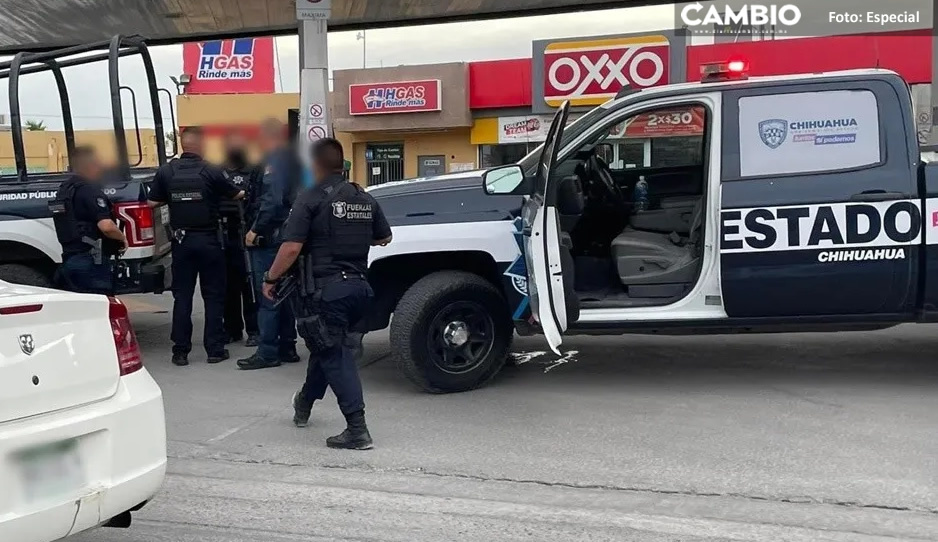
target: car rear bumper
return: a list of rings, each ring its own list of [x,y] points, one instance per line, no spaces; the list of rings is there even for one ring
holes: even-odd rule
[[[50,541],[94,527],[152,498],[162,484],[166,468],[166,444],[164,411],[160,388],[145,369],[122,378],[117,393],[109,399],[75,408],[11,422],[0,424],[0,500],[0,541],[43,542]],[[26,502],[24,484],[20,477],[19,456],[25,451],[57,442],[75,442],[85,484],[33,504]]]

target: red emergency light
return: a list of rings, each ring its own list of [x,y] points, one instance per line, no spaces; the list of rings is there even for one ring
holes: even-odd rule
[[[737,59],[724,62],[701,64],[701,83],[738,80],[743,80],[748,79],[749,71],[749,66],[748,61]]]

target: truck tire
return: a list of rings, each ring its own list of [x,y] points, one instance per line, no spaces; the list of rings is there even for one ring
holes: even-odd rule
[[[2,264],[0,267],[0,280],[16,284],[46,288],[54,288],[52,278],[40,270],[23,264]]]
[[[513,337],[514,330],[506,302],[498,289],[485,279],[475,274],[458,271],[441,271],[423,277],[407,290],[395,308],[390,328],[391,349],[404,376],[424,391],[431,393],[446,393],[467,391],[483,386],[503,368]]]

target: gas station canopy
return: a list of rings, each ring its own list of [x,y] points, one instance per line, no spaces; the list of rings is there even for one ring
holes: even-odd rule
[[[138,34],[147,38],[149,43],[169,43],[219,37],[289,33],[297,30],[295,0],[3,0],[3,8],[0,12],[0,52],[43,49],[108,39],[117,32],[126,35]],[[661,0],[333,0],[329,29],[335,30],[383,27],[524,15],[531,15],[656,3]]]

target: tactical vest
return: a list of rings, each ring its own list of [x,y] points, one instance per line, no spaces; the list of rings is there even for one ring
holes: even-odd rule
[[[374,203],[360,187],[347,182],[342,182],[329,188],[317,188],[326,194],[312,222],[309,237],[304,245],[304,252],[308,257],[307,262],[312,268],[312,274],[317,277],[327,274],[333,263],[348,262],[367,262],[373,235],[373,223]]]
[[[48,206],[51,212],[58,241],[66,252],[77,243],[83,243],[85,239],[96,239],[98,235],[97,225],[86,221],[80,221],[75,213],[74,204],[74,197],[78,189],[85,183],[66,181],[58,190],[55,198],[49,201]],[[85,243],[89,250],[92,245]]]
[[[208,190],[208,181],[203,177],[202,172],[205,165],[201,160],[183,160],[177,159],[172,162],[171,166],[173,174],[169,182],[169,204],[171,228],[175,229],[208,231],[218,229],[217,211],[212,208],[206,198]]]
[[[224,169],[224,175],[228,181],[241,190],[247,191],[251,182],[254,170],[246,165],[244,168],[236,169]],[[232,219],[239,219],[243,210],[243,202],[240,200],[233,200],[223,199],[220,203],[220,213],[225,217]],[[241,180],[238,180],[239,176]]]

